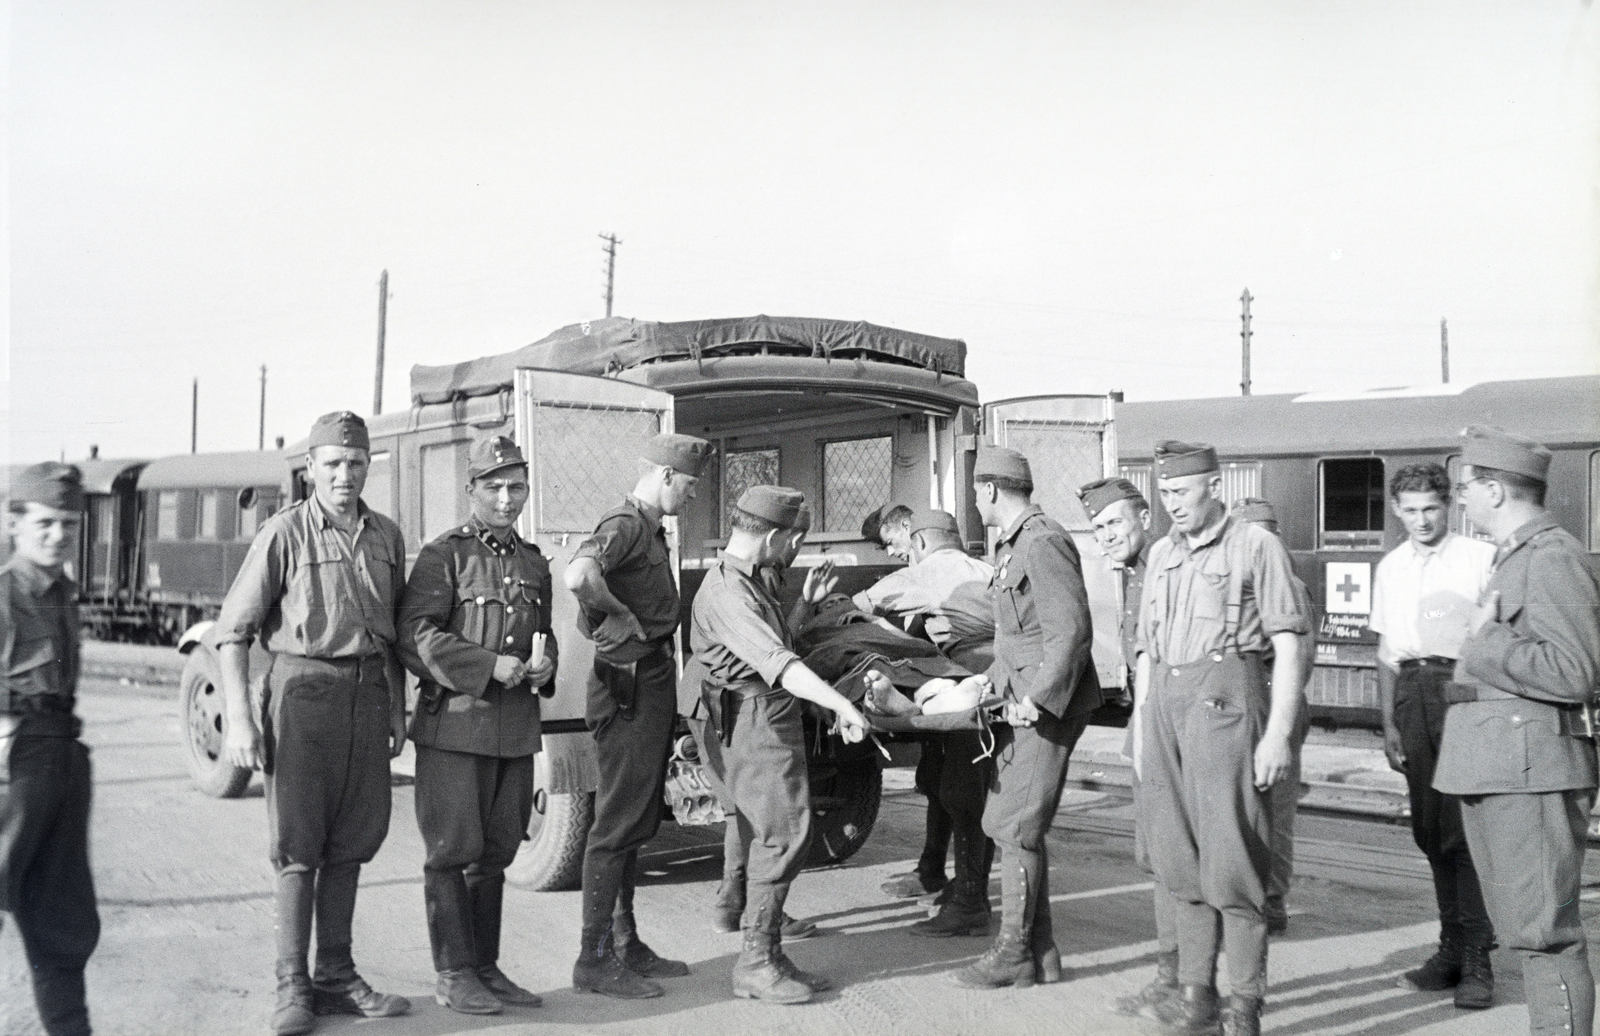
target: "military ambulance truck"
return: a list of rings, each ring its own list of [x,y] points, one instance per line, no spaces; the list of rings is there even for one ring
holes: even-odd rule
[[[1118,653],[1116,584],[1074,492],[1079,484],[1117,471],[1112,398],[1104,395],[1043,395],[985,403],[964,375],[965,343],[856,322],[762,316],[674,323],[611,318],[570,326],[519,350],[452,365],[412,370],[410,410],[371,419],[372,460],[365,500],[401,523],[409,553],[467,517],[467,459],[472,441],[491,434],[512,434],[529,459],[531,494],[519,531],[550,559],[555,580],[554,625],[562,659],[554,698],[543,702],[544,748],[536,761],[536,816],[510,876],[520,886],[549,890],[577,886],[596,784],[595,749],[582,720],[593,646],[576,631],[576,601],[563,587],[562,572],[599,518],[633,488],[639,445],[658,432],[675,431],[711,440],[717,451],[685,513],[667,525],[685,612],[679,659],[688,656],[688,614],[695,592],[728,534],[727,509],[750,484],[782,484],[803,490],[814,511],[813,527],[796,568],[832,558],[844,592],[862,590],[898,564],[860,532],[864,515],[887,502],[954,512],[970,551],[981,554],[991,546],[974,505],[970,473],[979,441],[1011,446],[1031,458],[1040,505],[1073,532],[1083,559],[1095,618],[1095,659],[1103,685],[1122,686],[1124,670]],[[808,740],[816,825],[812,862],[838,862],[858,850],[873,826],[881,788],[881,758],[872,743],[852,747],[813,729]],[[680,824],[722,821],[686,724],[681,724],[666,789],[669,806]],[[190,665],[215,673],[203,636],[193,636]],[[696,688],[680,692],[680,713],[689,715]],[[791,599],[804,580],[798,571],[786,580]]]

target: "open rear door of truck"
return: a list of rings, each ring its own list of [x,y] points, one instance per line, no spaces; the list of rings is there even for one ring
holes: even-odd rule
[[[525,368],[515,371],[515,432],[529,462],[530,500],[518,530],[550,560],[554,585],[553,628],[561,650],[555,697],[542,705],[541,716],[547,731],[562,721],[581,721],[584,716],[587,680],[593,660],[593,645],[576,631],[577,600],[564,588],[563,575],[579,544],[592,532],[599,518],[620,503],[636,484],[641,446],[654,434],[674,431],[674,400],[668,393],[609,378]],[[675,576],[679,568],[675,519],[666,520]]]
[[[1077,489],[1085,483],[1117,474],[1117,461],[1113,397],[1106,395],[1054,395],[1007,399],[983,405],[983,439],[1019,451],[1029,459],[1035,486],[1033,501],[1069,531],[1080,554],[1090,602],[1094,633],[1093,655],[1101,685],[1107,688],[1124,686],[1119,633],[1120,581],[1093,539],[1091,523],[1077,496]],[[992,551],[996,531],[990,529],[987,542]]]

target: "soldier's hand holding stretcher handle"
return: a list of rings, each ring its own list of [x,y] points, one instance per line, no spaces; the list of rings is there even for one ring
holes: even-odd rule
[[[867,736],[867,722],[864,716],[842,695],[799,660],[789,663],[779,678],[780,687],[794,696],[817,704],[837,714],[840,737],[847,743],[858,743]]]

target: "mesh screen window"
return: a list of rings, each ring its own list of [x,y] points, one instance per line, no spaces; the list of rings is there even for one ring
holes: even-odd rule
[[[723,455],[720,481],[722,534],[725,538],[731,531],[729,517],[732,508],[748,488],[757,485],[780,485],[780,451],[776,448],[746,450],[730,450]]]
[[[893,436],[878,437],[823,443],[823,532],[851,532],[859,530],[866,515],[890,499],[893,461]]]

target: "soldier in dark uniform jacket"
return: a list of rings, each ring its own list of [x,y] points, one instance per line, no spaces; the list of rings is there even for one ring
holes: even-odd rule
[[[79,666],[76,587],[62,570],[75,545],[84,499],[77,467],[46,462],[19,471],[10,487],[7,521],[14,554],[0,571],[0,631],[4,682],[0,697],[0,911],[11,912],[21,933],[40,1019],[50,1036],[79,1036],[90,1032],[84,985],[84,967],[97,943],[100,926],[88,856],[88,830],[92,785],[89,749],[77,739],[82,725],[73,712]]]
[[[1580,909],[1581,871],[1597,781],[1596,747],[1591,724],[1600,664],[1600,590],[1582,547],[1543,507],[1550,452],[1537,443],[1492,428],[1472,427],[1464,433],[1461,482],[1456,488],[1471,523],[1493,535],[1498,545],[1495,567],[1456,664],[1434,778],[1436,790],[1461,797],[1462,824],[1497,935],[1521,953],[1531,1032],[1539,1036],[1591,1036],[1596,996]]]
[[[417,744],[415,806],[426,852],[424,892],[440,1003],[466,1014],[499,1014],[502,1003],[538,1006],[541,998],[511,981],[498,966],[504,872],[515,856],[531,816],[534,754],[540,750],[539,694],[553,694],[558,649],[551,630],[551,578],[549,562],[514,530],[529,494],[527,465],[519,448],[508,437],[497,436],[478,442],[471,452],[466,490],[472,506],[468,523],[449,530],[421,550],[406,585],[398,628],[401,661],[422,681],[410,737]]]
[[[1031,501],[1033,482],[1027,458],[1012,449],[980,449],[973,475],[977,505],[985,525],[1001,529],[995,557],[995,657],[988,674],[995,691],[1008,699],[1003,716],[1010,726],[996,732],[996,768],[983,814],[983,830],[1000,848],[1002,880],[1002,919],[997,940],[978,962],[956,974],[958,984],[981,988],[1059,981],[1061,975],[1049,901],[1047,834],[1059,803],[1071,751],[1103,698],[1090,657],[1092,634],[1087,596],[1077,549],[1064,529]]]
[[[642,471],[631,496],[599,520],[595,532],[579,547],[563,578],[581,605],[579,632],[595,641],[595,661],[588,688],[587,722],[597,743],[598,773],[594,820],[584,857],[582,945],[574,970],[574,988],[624,998],[654,997],[664,991],[652,978],[688,975],[687,964],[658,957],[638,936],[633,911],[638,849],[657,833],[663,806],[663,791],[676,714],[676,665],[673,641],[680,619],[680,603],[662,518],[676,514],[694,494],[699,475],[710,456],[710,443],[690,436],[662,434],[647,442],[641,457]]]

